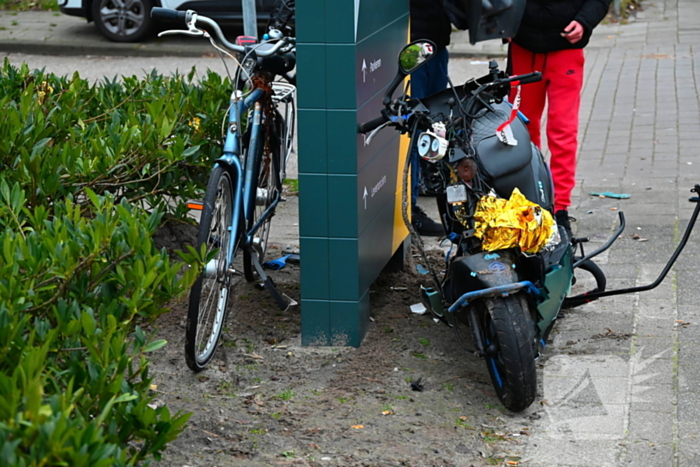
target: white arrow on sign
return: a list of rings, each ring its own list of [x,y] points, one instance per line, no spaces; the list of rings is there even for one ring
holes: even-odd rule
[[[364,199],[364,208],[366,211],[367,207],[367,200],[368,192],[366,186],[364,188],[363,201]]]
[[[366,82],[366,75],[367,65],[365,59],[363,59],[362,69],[363,75],[363,82]]]

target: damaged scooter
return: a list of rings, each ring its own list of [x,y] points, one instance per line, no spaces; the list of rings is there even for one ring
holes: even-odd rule
[[[399,54],[399,71],[384,95],[382,116],[359,126],[369,145],[375,133],[388,126],[410,135],[422,158],[440,166],[445,175],[443,189],[437,198],[441,220],[455,253],[446,259],[443,272],[436,272],[425,256],[422,241],[413,229],[408,217],[406,193],[410,157],[406,158],[404,173],[404,219],[429,271],[433,286],[420,289],[421,301],[435,316],[454,328],[462,345],[466,344],[461,326],[470,327],[474,353],[484,359],[496,394],[507,409],[517,412],[526,409],[536,400],[537,387],[536,359],[543,350],[561,309],[575,307],[606,296],[644,291],[656,287],[664,278],[685,245],[697,219],[700,208],[697,204],[681,242],[656,281],[646,286],[607,291],[605,275],[592,259],[609,248],[625,228],[624,214],[619,212],[620,227],[601,248],[586,254],[583,247],[587,239],[574,237],[553,219],[553,191],[550,172],[539,149],[531,143],[524,118],[518,114],[516,97],[511,106],[505,98],[512,90],[516,96],[518,87],[542,79],[539,73],[509,77],[492,61],[486,75],[419,100],[402,93],[397,97],[392,97],[408,75],[431,59],[435,48],[431,42],[423,40],[408,44]],[[568,296],[578,273],[592,274],[596,287],[580,295]],[[691,192],[700,193],[700,185],[695,185]]]

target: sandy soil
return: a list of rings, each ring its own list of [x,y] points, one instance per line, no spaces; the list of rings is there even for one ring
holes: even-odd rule
[[[408,306],[418,301],[418,287],[427,277],[406,271],[382,275],[372,287],[370,328],[361,348],[301,347],[300,342],[300,307],[279,311],[268,292],[246,282],[236,290],[221,345],[207,370],[195,374],[186,367],[183,353],[187,300],[173,304],[172,312],[161,317],[154,329],[158,337],[167,339],[169,344],[154,356],[152,371],[160,404],[167,404],[171,411],[193,412],[187,430],[168,447],[160,466],[446,466],[517,465],[520,443],[526,439],[537,411],[524,415],[512,414],[503,408],[493,392],[484,362],[463,349],[453,329],[429,316],[412,314]],[[291,265],[271,273],[280,291],[299,301],[299,266]],[[157,243],[174,247],[179,240],[190,241],[195,237],[193,227],[161,232]],[[467,327],[459,326],[464,346],[472,346]],[[287,245],[271,244],[270,258]],[[439,264],[440,250],[432,252],[431,259]]]

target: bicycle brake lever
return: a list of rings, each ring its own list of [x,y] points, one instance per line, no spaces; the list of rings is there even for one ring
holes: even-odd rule
[[[206,31],[200,29],[195,26],[198,17],[196,13],[192,12],[190,17],[186,24],[188,28],[187,30],[167,30],[162,32],[157,35],[160,37],[167,35],[171,35],[180,34],[195,37],[210,37]],[[190,12],[188,9],[188,13]]]
[[[179,34],[184,35],[195,37],[207,37],[207,32],[197,29],[192,30],[169,30],[163,31],[158,34],[158,37],[162,37],[168,35],[175,35]]]

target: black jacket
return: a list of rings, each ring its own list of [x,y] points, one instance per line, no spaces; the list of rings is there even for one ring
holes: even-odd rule
[[[410,0],[410,16],[411,40],[426,39],[433,41],[440,50],[450,44],[451,25],[449,20],[443,8],[441,0]]]
[[[584,48],[588,43],[593,30],[605,17],[609,10],[611,0],[527,0],[524,15],[517,34],[513,40],[522,47],[535,53],[543,53],[567,49],[577,49]],[[569,23],[574,20],[578,21],[584,27],[584,35],[579,42],[572,44],[560,35]]]

